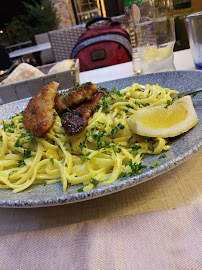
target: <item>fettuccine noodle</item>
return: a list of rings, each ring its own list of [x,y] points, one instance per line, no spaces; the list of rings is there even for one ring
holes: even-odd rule
[[[132,133],[127,124],[127,119],[137,110],[164,104],[172,100],[172,96],[176,91],[161,87],[157,85],[151,86],[147,84],[144,88],[135,82],[131,87],[127,87],[119,92],[114,91],[109,95],[102,99],[97,110],[90,119],[87,128],[80,134],[72,136],[67,135],[61,125],[60,117],[55,113],[55,121],[53,126],[43,138],[36,138],[31,133],[24,129],[23,122],[23,112],[2,123],[3,128],[0,131],[0,188],[5,189],[10,188],[15,193],[25,190],[34,184],[43,183],[50,184],[61,182],[65,193],[69,185],[81,185],[79,191],[87,191],[93,189],[100,181],[104,185],[110,185],[120,177],[142,173],[144,167],[141,162],[145,154],[150,154],[154,155],[170,148],[167,144],[166,140],[162,138],[146,138]]]

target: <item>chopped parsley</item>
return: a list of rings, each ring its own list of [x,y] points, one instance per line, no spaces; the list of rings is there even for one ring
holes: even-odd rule
[[[97,179],[93,178],[92,178],[90,182],[90,183],[94,185],[94,187],[98,185],[99,183],[99,181]],[[79,192],[83,192],[84,191],[84,187],[82,187],[76,190]]]
[[[150,167],[151,169],[156,167],[160,164],[162,163],[159,161],[157,161],[153,163]]]
[[[70,89],[75,90],[78,88],[79,88],[80,84],[78,82]]]
[[[25,164],[24,160],[31,157],[31,151],[29,150],[24,150],[23,159],[16,165],[19,167],[23,165],[25,165]]]
[[[131,147],[133,151],[136,150],[142,149],[141,148],[141,146],[136,144],[132,145],[129,145],[130,149]]]
[[[134,104],[138,105],[140,109],[141,108],[149,106],[149,103],[144,104],[140,103],[139,103],[136,101],[134,101]]]
[[[15,124],[12,119],[9,121],[11,123],[6,123],[3,121],[2,120],[3,129],[4,131],[10,133],[14,133],[15,128],[16,128]]]
[[[146,142],[151,138],[148,136],[143,136],[143,140]]]
[[[124,129],[124,125],[120,124],[122,123],[117,123],[119,124],[114,128],[112,129],[110,134],[107,135],[107,137],[113,136],[117,133],[122,129]]]
[[[53,166],[54,164],[54,160],[55,159],[51,158],[49,160],[52,164]]]
[[[133,164],[132,159],[130,159],[125,165],[125,166],[129,166],[131,169],[130,176],[140,174],[142,173],[142,169],[148,167],[141,164],[143,163],[138,163],[134,162]]]
[[[22,146],[25,141],[29,141],[33,143],[36,142],[36,137],[34,136],[29,132],[25,133],[22,133],[17,140],[14,145],[16,147],[22,147]],[[21,142],[22,140],[23,138],[23,142]]]
[[[18,116],[23,116],[24,111],[19,112],[21,113],[15,113],[15,115],[10,117],[9,119],[12,119]]]
[[[127,174],[126,172],[121,172],[119,176],[119,178],[122,178],[128,175]]]
[[[102,145],[102,143],[103,139],[102,141],[104,134],[105,136],[106,131],[104,130],[100,133],[96,134],[92,134],[92,137],[96,143],[99,149]]]
[[[93,179],[89,182],[95,186],[97,186],[99,183],[99,181],[94,178],[91,178]]]
[[[87,158],[89,157],[84,156],[80,156],[80,158],[82,162],[85,162],[91,159]]]
[[[153,146],[151,148],[151,152],[154,153],[154,149],[155,150]]]
[[[191,94],[192,98],[194,97],[199,93],[197,92],[195,93],[193,93]]]
[[[89,85],[92,83],[90,82],[86,82],[82,84],[79,84],[78,81],[75,85],[75,87],[74,85],[71,89],[75,90],[82,86]]]
[[[61,138],[60,137],[59,135],[55,133],[55,135],[53,135],[57,138]]]
[[[82,152],[83,148],[86,148],[87,135],[85,132],[84,136],[85,138],[83,142],[80,142],[79,147],[81,150]],[[71,147],[71,146],[70,145],[70,147]]]
[[[129,108],[134,109],[134,107],[129,104],[127,104],[126,107]]]
[[[173,104],[173,100],[167,100],[167,104],[164,108],[168,109],[168,105],[169,106]]]
[[[98,92],[101,93],[106,94],[106,92],[102,89],[104,88],[98,88]]]
[[[166,156],[166,154],[162,154],[159,158],[159,159],[167,157]]]
[[[133,138],[133,136],[130,136],[128,140],[128,144]]]
[[[68,91],[64,91],[66,92],[62,92],[63,97],[66,98],[67,98],[69,94]]]
[[[99,105],[100,105],[99,107],[98,105],[98,110],[100,106],[101,106],[103,110],[105,113],[106,114],[108,114],[110,111],[109,107],[109,103],[106,101],[106,97],[102,97]]]
[[[111,89],[110,94],[114,94],[118,96],[118,97],[122,97],[126,94],[124,93],[122,94],[121,92],[116,90],[116,88],[112,88],[112,91]]]

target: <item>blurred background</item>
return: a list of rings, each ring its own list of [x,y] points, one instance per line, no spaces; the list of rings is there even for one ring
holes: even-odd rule
[[[37,41],[37,35],[50,31],[59,29],[68,28],[72,26],[85,23],[94,17],[101,16],[107,16],[112,17],[124,14],[124,0],[51,0],[8,0],[1,2],[0,17],[0,35],[1,51],[5,49],[9,53],[17,49],[48,41],[48,36],[39,36]],[[174,0],[175,24],[176,38],[175,51],[189,48],[188,40],[184,23],[184,17],[189,14],[202,10],[202,0]],[[23,61],[36,65],[41,63],[39,54],[36,53],[31,55],[26,55],[26,59]],[[54,62],[54,59],[49,56],[49,62]],[[41,37],[42,41],[38,41]],[[1,59],[3,57],[1,52]]]

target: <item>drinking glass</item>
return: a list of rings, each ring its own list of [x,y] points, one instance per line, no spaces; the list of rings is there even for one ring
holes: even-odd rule
[[[189,42],[193,58],[194,62],[195,65],[197,69],[202,69],[202,12],[198,12],[187,16],[186,18],[185,16],[185,23],[188,35]]]
[[[175,67],[173,61],[173,49],[175,42],[175,32],[174,23],[173,8],[173,4],[172,0],[133,0],[132,11],[133,9],[133,18],[134,28],[136,40],[136,47],[138,52],[141,65],[141,70],[143,74],[157,72],[175,70]]]

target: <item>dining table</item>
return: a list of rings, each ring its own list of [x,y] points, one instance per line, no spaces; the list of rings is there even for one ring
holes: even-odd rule
[[[0,249],[1,253],[0,266],[2,270],[40,269],[45,270],[59,269],[78,270],[192,270],[202,270],[202,264],[202,151],[200,150],[177,166],[143,183],[106,195],[87,200],[54,206],[26,208],[14,208],[4,207],[0,208]],[[91,81],[97,83],[133,76],[132,61],[121,64],[89,71],[80,72],[80,83]],[[177,70],[196,71],[190,49],[181,51],[174,52],[174,63]]]
[[[35,45],[19,49],[13,51],[9,53],[9,57],[12,58],[20,58],[24,56],[25,55],[34,53],[43,51],[44,50],[50,49],[51,48],[51,44],[50,42],[46,42],[44,43]]]

